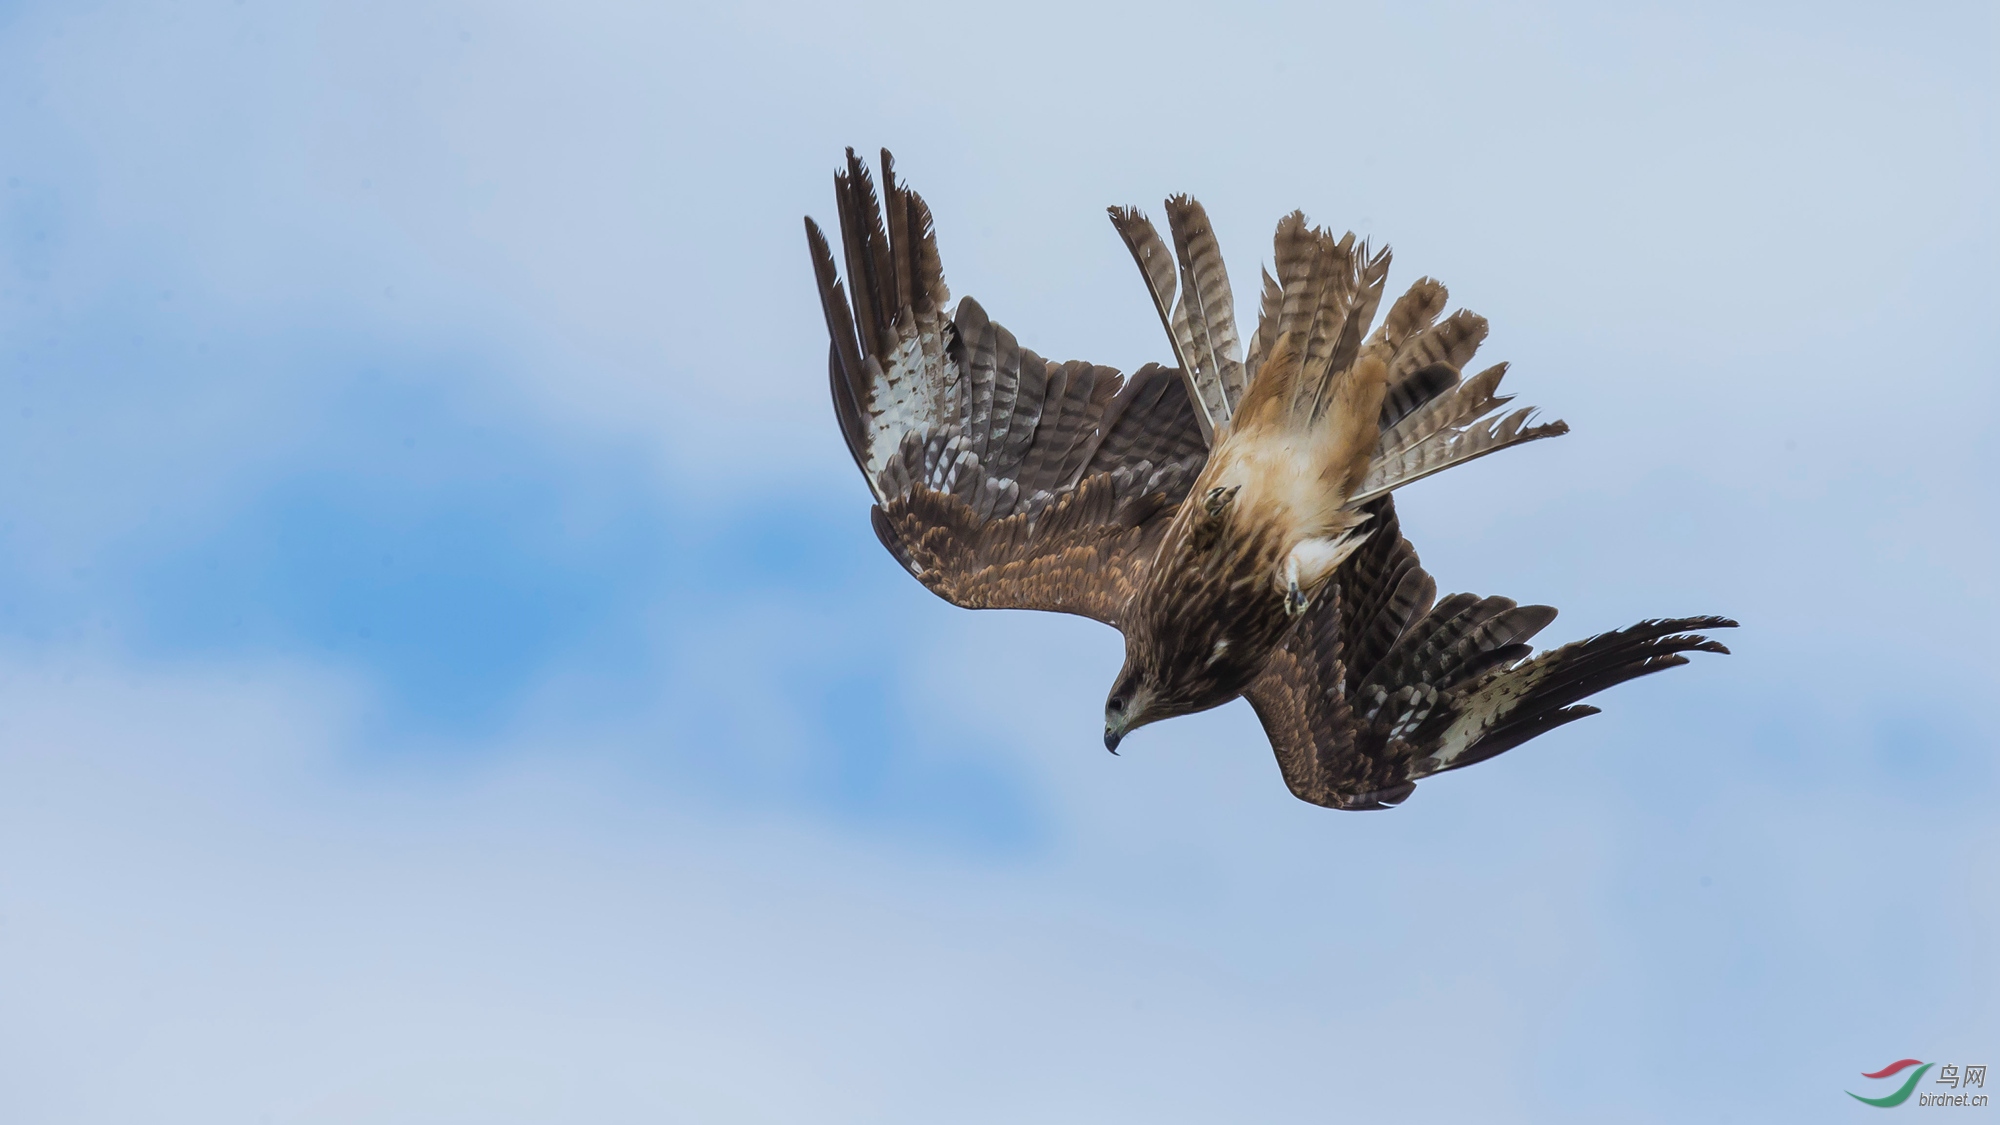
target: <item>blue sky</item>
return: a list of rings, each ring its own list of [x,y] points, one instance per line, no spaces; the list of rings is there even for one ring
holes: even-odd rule
[[[23,1122],[1236,1120],[1823,1121],[1874,1113],[1841,1093],[1893,1058],[1985,1064],[2000,1046],[2000,817],[1995,817],[1996,437],[1995,18],[1991,6],[1651,5],[1116,6],[293,4],[0,3],[0,1117]],[[1486,352],[1572,433],[1412,488],[1403,521],[1441,585],[1561,605],[1561,639],[1668,613],[1735,615],[1734,654],[1613,691],[1605,714],[1423,789],[1393,814],[1337,816],[1290,799],[1244,705],[1149,729],[1113,760],[1095,734],[1120,642],[1089,621],[955,611],[910,582],[879,548],[825,399],[824,342],[798,216],[831,217],[830,173],[843,145],[888,146],[936,211],[947,278],[1043,353],[1133,367],[1162,356],[1157,324],[1101,208],[1192,190],[1212,212],[1240,290],[1289,209],[1394,244],[1394,283],[1433,273],[1495,324]]]

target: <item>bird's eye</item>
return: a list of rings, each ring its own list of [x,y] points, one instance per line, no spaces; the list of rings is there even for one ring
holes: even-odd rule
[[[1109,708],[1114,711],[1123,711],[1125,706],[1125,700],[1121,697],[1114,697],[1109,700]]]

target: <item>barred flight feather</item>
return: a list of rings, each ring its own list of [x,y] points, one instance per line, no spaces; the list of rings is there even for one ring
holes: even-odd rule
[[[1204,207],[1186,195],[1175,195],[1165,202],[1181,276],[1180,300],[1175,312],[1176,325],[1186,324],[1189,355],[1198,372],[1197,380],[1207,399],[1211,386],[1220,392],[1223,422],[1231,417],[1247,386],[1241,355],[1232,294],[1222,256]]]
[[[1205,379],[1196,357],[1198,350],[1191,323],[1185,313],[1185,303],[1177,307],[1177,258],[1165,245],[1151,221],[1135,207],[1108,207],[1107,212],[1138,266],[1173,353],[1204,440],[1212,444],[1217,429],[1227,423],[1234,405],[1221,382]]]

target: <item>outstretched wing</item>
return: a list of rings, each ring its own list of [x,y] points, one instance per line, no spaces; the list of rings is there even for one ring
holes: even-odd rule
[[[1149,364],[1128,379],[1112,368],[1081,362],[1050,363],[1024,347],[968,297],[951,316],[929,211],[919,196],[895,181],[890,154],[881,153],[886,217],[866,167],[851,150],[836,183],[846,280],[843,286],[829,242],[810,218],[805,221],[830,337],[830,379],[835,411],[846,442],[877,500],[872,519],[879,538],[906,569],[941,597],[967,608],[1025,608],[1077,613],[1115,625],[1172,514],[1206,461],[1206,443],[1178,370]]]
[[[1267,731],[1285,779],[1295,796],[1318,805],[1350,810],[1382,809],[1404,801],[1422,777],[1486,760],[1553,728],[1599,711],[1578,701],[1618,683],[1688,662],[1683,653],[1729,651],[1692,630],[1733,627],[1736,623],[1716,616],[1648,621],[1532,656],[1529,640],[1557,615],[1551,606],[1520,606],[1507,598],[1455,594],[1433,604],[1435,585],[1400,532],[1389,496],[1369,504],[1376,530],[1365,545],[1341,565],[1322,595],[1246,693]]]

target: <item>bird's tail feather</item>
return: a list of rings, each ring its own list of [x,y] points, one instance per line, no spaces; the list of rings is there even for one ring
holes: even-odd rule
[[[1391,353],[1362,346],[1380,301],[1390,259],[1388,251],[1372,252],[1351,233],[1337,238],[1328,230],[1309,226],[1301,211],[1281,219],[1274,237],[1275,279],[1267,275],[1259,322],[1246,366],[1255,373],[1238,411],[1237,429],[1278,438],[1294,448],[1309,450],[1333,508],[1340,508],[1365,477],[1379,439],[1379,421],[1389,383]]]
[[[1437,365],[1422,370],[1450,375],[1452,384],[1413,408],[1383,431],[1364,478],[1350,499],[1350,503],[1362,503],[1410,483],[1503,448],[1568,432],[1567,424],[1561,420],[1530,426],[1535,409],[1525,407],[1504,415],[1500,413],[1512,397],[1494,394],[1507,368],[1499,363],[1469,380],[1457,381],[1455,372]]]
[[[1187,195],[1166,202],[1175,250],[1170,254],[1152,223],[1133,208],[1113,208],[1110,215],[1138,265],[1174,351],[1205,437],[1213,444],[1221,431],[1279,436],[1294,448],[1309,448],[1336,506],[1350,510],[1417,480],[1500,449],[1568,432],[1563,421],[1534,425],[1532,408],[1501,414],[1509,399],[1496,393],[1505,365],[1496,366],[1469,380],[1461,375],[1487,334],[1486,319],[1463,309],[1443,316],[1450,294],[1433,278],[1419,278],[1369,334],[1384,293],[1391,252],[1309,224],[1301,211],[1282,218],[1274,235],[1274,272],[1264,272],[1258,324],[1245,357],[1239,361],[1233,299],[1218,247],[1204,209]]]
[[[1327,229],[1308,226],[1302,211],[1281,219],[1274,238],[1275,279],[1267,275],[1259,322],[1246,367],[1253,377],[1269,363],[1281,338],[1290,335],[1298,352],[1297,370],[1273,370],[1283,383],[1284,413],[1293,428],[1304,428],[1324,417],[1341,401],[1340,384],[1356,371],[1364,337],[1379,305],[1390,260],[1389,251],[1372,252],[1351,233],[1336,239]]]
[[[1152,222],[1134,207],[1108,208],[1112,221],[1136,261],[1173,350],[1205,438],[1213,442],[1215,433],[1230,424],[1248,381],[1241,355],[1232,295],[1222,255],[1203,207],[1189,196],[1179,194],[1165,201],[1174,250],[1170,255]]]
[[[1238,411],[1238,427],[1254,426],[1311,447],[1336,506],[1345,504],[1368,475],[1386,415],[1407,410],[1445,388],[1414,380],[1400,402],[1391,400],[1398,346],[1429,328],[1442,304],[1442,287],[1416,290],[1397,303],[1373,338],[1367,337],[1382,297],[1391,254],[1372,250],[1350,233],[1337,237],[1327,229],[1310,226],[1301,211],[1282,218],[1274,235],[1275,276],[1266,273],[1258,326],[1249,350],[1250,386]]]

